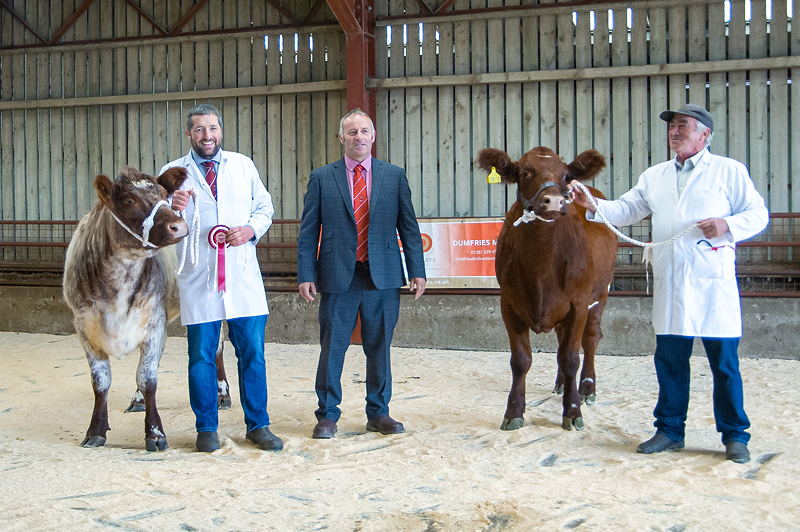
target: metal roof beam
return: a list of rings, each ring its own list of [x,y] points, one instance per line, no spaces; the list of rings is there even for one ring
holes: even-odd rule
[[[15,18],[30,32],[40,41],[44,44],[48,43],[47,39],[38,33],[26,20],[26,19],[15,11],[12,5],[10,5],[8,1],[4,0],[0,0],[0,6],[4,7]]]
[[[193,18],[201,8],[203,8],[208,2],[208,0],[199,0],[193,5],[186,12],[180,19],[169,31],[169,35],[175,35]]]
[[[328,5],[334,14],[345,34],[358,33],[363,31],[362,27],[356,17],[356,0],[326,0]]]
[[[308,24],[318,12],[325,3],[325,0],[317,0],[311,8],[303,21],[304,25]]]
[[[68,31],[90,6],[94,0],[84,0],[82,3],[52,36],[48,44],[54,44],[58,42],[64,34]]]
[[[267,4],[277,11],[281,15],[286,18],[290,21],[292,25],[299,25],[300,23],[293,13],[284,8],[274,0],[266,0]]]
[[[159,24],[147,13],[138,5],[131,0],[125,0],[127,4],[135,10],[139,15],[141,17],[148,21],[155,29],[163,35],[168,35],[168,31]]]

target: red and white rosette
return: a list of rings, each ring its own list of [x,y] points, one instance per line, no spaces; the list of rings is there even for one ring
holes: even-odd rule
[[[225,250],[228,245],[225,241],[227,233],[230,229],[227,225],[217,225],[210,230],[208,234],[208,241],[210,246],[217,250],[215,265],[215,275],[218,292],[225,292]]]

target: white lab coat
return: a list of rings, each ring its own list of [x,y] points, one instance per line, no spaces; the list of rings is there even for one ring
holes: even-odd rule
[[[767,226],[769,216],[763,198],[756,190],[744,165],[732,159],[712,154],[707,149],[694,156],[695,168],[689,177],[683,192],[679,194],[677,186],[677,173],[674,159],[654,166],[642,173],[636,186],[614,201],[599,200],[598,213],[617,226],[629,225],[651,214],[653,242],[667,241],[696,222],[708,218],[724,218],[730,228],[728,233],[716,239],[706,239],[697,227],[670,244],[653,248],[653,325],[656,334],[711,337],[740,337],[742,328],[739,295],[735,274],[735,243],[759,233]],[[587,212],[587,218],[597,220],[602,217]]]
[[[160,174],[171,167],[181,166],[187,169],[188,177],[181,189],[195,189],[200,214],[199,259],[193,266],[189,252],[179,280],[182,325],[186,325],[265,314],[269,312],[262,278],[256,255],[256,243],[271,225],[274,212],[271,196],[261,181],[254,163],[247,156],[234,152],[222,151],[217,179],[217,201],[213,196],[204,176],[193,160],[190,152],[185,156],[169,163],[161,169]],[[216,251],[208,242],[208,232],[219,223],[230,227],[250,225],[255,233],[255,239],[240,246],[226,248],[226,290],[223,294],[217,291],[215,272]],[[185,212],[187,223],[191,224],[195,206],[191,200]],[[177,252],[180,257],[191,235],[178,244]]]

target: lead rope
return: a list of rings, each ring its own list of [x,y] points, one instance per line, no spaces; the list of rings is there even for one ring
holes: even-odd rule
[[[200,218],[199,213],[199,203],[196,194],[192,189],[191,194],[194,206],[192,219],[189,225],[189,232],[183,243],[180,262],[176,271],[176,275],[180,275],[184,267],[187,254],[187,248],[190,248],[190,259],[192,266],[197,265],[199,254],[199,236],[200,232],[199,227]],[[184,217],[184,211],[180,211],[179,216]]]
[[[582,183],[578,182],[574,182],[574,185],[582,191],[588,197],[589,201],[595,208],[595,213],[605,225],[615,233],[618,237],[627,242],[644,248],[642,262],[645,263],[647,292],[649,295],[649,272],[646,266],[652,263],[653,253],[653,248],[669,244],[682,237],[699,224],[694,223],[678,234],[665,241],[655,243],[651,242],[643,242],[632,238],[624,234],[614,226],[597,210],[598,204],[586,186]],[[569,187],[573,187],[573,183],[570,183]]]

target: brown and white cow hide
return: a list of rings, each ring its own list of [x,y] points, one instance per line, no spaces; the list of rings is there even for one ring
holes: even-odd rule
[[[110,355],[121,359],[138,348],[140,357],[137,373],[137,386],[144,396],[145,410],[145,441],[147,450],[162,450],[169,447],[156,405],[157,371],[165,343],[167,319],[177,314],[176,264],[174,251],[162,249],[177,242],[188,233],[187,223],[172,211],[166,200],[186,179],[186,169],[172,168],[156,179],[127,166],[113,181],[104,175],[97,176],[94,183],[99,202],[80,220],[67,251],[63,287],[64,299],[74,315],[74,326],[87,355],[95,398],[92,419],[81,446],[95,447],[104,445],[109,427],[107,405],[108,392],[111,381]],[[146,220],[153,222],[148,230]]]

